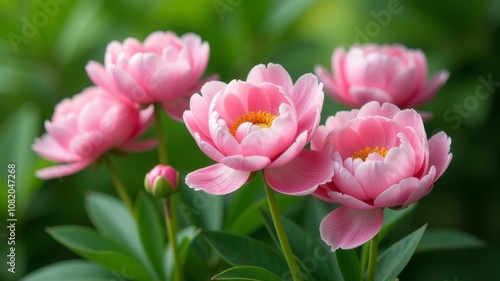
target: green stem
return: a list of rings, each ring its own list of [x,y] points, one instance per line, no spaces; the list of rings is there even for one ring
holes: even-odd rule
[[[360,265],[361,273],[360,277],[362,281],[367,267],[369,254],[370,246],[369,248],[369,243],[364,243],[366,244],[363,244],[361,252],[361,260]]]
[[[287,263],[291,273],[294,281],[301,280],[300,276],[301,276],[286,234],[279,212],[274,192],[270,187],[264,179],[265,190],[274,225],[276,230],[279,241]]]
[[[132,214],[133,212],[133,205],[132,201],[123,184],[119,177],[117,172],[108,155],[104,155],[103,159],[109,171],[114,184],[116,190],[119,196],[124,203],[131,212]]]
[[[179,251],[177,247],[176,233],[176,229],[173,223],[174,218],[172,215],[171,208],[170,199],[164,199],[163,201],[165,218],[167,229],[168,240],[169,240],[172,249],[174,260],[174,280],[179,281],[183,281],[184,279],[183,273],[182,269],[179,255]]]
[[[164,139],[162,123],[161,113],[163,110],[161,104],[162,103],[155,103],[154,106],[154,120],[156,132],[156,136],[158,141],[158,148],[159,160],[160,164],[167,165],[168,163],[167,153]]]
[[[375,275],[376,267],[378,252],[378,235],[375,235],[370,241],[370,249],[368,265],[368,274],[367,281],[374,281],[375,279]]]

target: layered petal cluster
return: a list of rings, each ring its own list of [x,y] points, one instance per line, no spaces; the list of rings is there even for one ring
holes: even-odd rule
[[[249,178],[252,172],[263,170],[265,178],[269,185],[278,192],[294,195],[301,195],[310,193],[320,184],[330,180],[332,173],[332,162],[328,155],[317,151],[305,150],[304,146],[308,143],[318,127],[324,98],[322,85],[313,74],[305,74],[294,83],[285,69],[276,63],[267,65],[257,65],[251,70],[246,81],[234,80],[228,84],[217,81],[209,82],[202,87],[201,94],[193,95],[190,102],[190,110],[184,113],[185,124],[200,148],[204,153],[218,163],[195,171],[187,175],[186,182],[192,188],[214,194],[227,194],[241,187]]]
[[[209,46],[207,42],[202,42],[198,35],[191,33],[185,34],[179,37],[171,31],[163,32],[157,31],[149,35],[143,43],[134,38],[127,38],[122,44],[116,41],[109,43],[106,50],[104,66],[94,61],[89,62],[86,69],[89,76],[94,83],[111,93],[134,103],[145,105],[157,102],[162,102],[166,112],[174,118],[181,120],[183,111],[188,108],[190,96],[198,91],[205,82],[213,78],[201,79],[209,60]]]
[[[325,126],[320,126],[311,142],[311,148],[331,155],[334,165],[334,175],[331,182],[319,186],[313,195],[325,201],[343,204],[323,219],[320,229],[323,240],[334,250],[339,248],[348,249],[361,245],[377,234],[383,224],[383,208],[402,209],[415,202],[430,192],[434,183],[446,170],[452,158],[450,151],[451,140],[444,132],[440,132],[428,139],[420,115],[413,109],[400,110],[397,106],[387,103],[369,102],[358,110],[342,111],[327,119]]]
[[[65,176],[75,173],[85,168],[107,151],[112,149],[125,150],[143,150],[152,148],[156,146],[156,141],[135,142],[136,138],[151,125],[153,111],[152,107],[142,110],[111,95],[99,87],[89,87],[70,99],[65,99],[57,105],[51,120],[45,122],[46,134],[39,138],[35,139],[32,149],[38,154],[46,159],[64,164],[42,169],[35,174],[40,178],[47,179]]]
[[[332,74],[322,66],[317,66],[315,70],[320,80],[324,83],[326,91],[337,101],[345,105],[359,108],[364,104],[370,101],[390,102],[401,108],[412,108],[423,104],[432,99],[439,89],[447,80],[449,75],[448,71],[439,71],[427,82],[427,62],[423,51],[408,49],[401,45],[380,45],[368,44],[363,46],[354,45],[346,52],[344,48],[340,47],[334,50],[331,61]]]

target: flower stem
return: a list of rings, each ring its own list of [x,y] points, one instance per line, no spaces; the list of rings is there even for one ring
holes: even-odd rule
[[[273,221],[277,234],[280,244],[293,279],[295,281],[301,280],[300,276],[300,272],[298,268],[290,245],[282,222],[279,212],[274,192],[264,179],[264,185],[267,198]]]
[[[168,238],[172,249],[174,260],[174,280],[179,281],[183,281],[184,279],[179,255],[179,251],[177,247],[176,233],[176,229],[173,224],[173,218],[172,214],[171,209],[170,199],[163,199],[164,211]]]
[[[109,171],[114,184],[116,190],[119,196],[131,213],[133,213],[133,204],[131,199],[117,173],[115,168],[110,159],[108,155],[104,155],[103,159]]]
[[[368,266],[368,274],[367,281],[374,281],[375,279],[376,264],[377,260],[378,252],[378,235],[376,235],[370,240],[369,245],[370,248]]]
[[[360,268],[361,270],[361,279],[362,281],[367,267],[369,254],[370,248],[369,243],[364,243],[362,247],[361,254]]]
[[[155,103],[154,106],[154,122],[156,131],[156,135],[158,142],[158,152],[160,165],[161,164],[167,165],[168,163],[167,153],[166,148],[164,141],[163,129],[162,124],[161,116],[162,108],[161,103]]]

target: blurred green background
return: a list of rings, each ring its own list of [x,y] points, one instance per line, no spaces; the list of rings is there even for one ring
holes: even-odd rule
[[[41,181],[34,177],[34,170],[51,164],[32,153],[30,147],[33,139],[44,132],[43,121],[50,118],[56,104],[63,98],[72,96],[91,84],[83,68],[89,60],[103,61],[107,42],[133,37],[142,40],[155,30],[171,30],[179,34],[194,32],[210,43],[211,56],[207,74],[219,72],[221,80],[242,79],[255,64],[272,62],[282,64],[295,79],[320,64],[330,67],[331,53],[336,46],[367,42],[404,44],[412,48],[420,48],[426,53],[431,74],[442,68],[449,69],[451,76],[436,98],[422,109],[434,111],[434,118],[426,124],[429,134],[442,130],[451,136],[454,158],[449,169],[437,183],[433,192],[419,203],[418,208],[391,234],[396,240],[427,222],[430,228],[451,228],[466,231],[486,242],[484,248],[416,254],[401,276],[401,280],[492,280],[499,277],[500,251],[500,153],[498,147],[500,114],[498,93],[500,84],[500,2],[495,0],[456,1],[426,0],[349,1],[331,0],[302,1],[298,0],[173,0],[169,1],[151,0],[138,1],[128,0],[2,0],[0,4],[0,159],[2,166],[0,189],[0,226],[6,221],[6,163],[17,163],[17,179],[16,278],[50,263],[77,257],[45,234],[45,227],[64,224],[89,224],[85,214],[83,198],[87,190],[96,190],[112,194],[111,180],[103,167],[93,171],[89,168],[78,174],[60,179]],[[184,125],[164,116],[171,162],[184,174],[212,162],[199,151]],[[142,188],[143,176],[156,164],[156,151],[113,158],[131,193],[136,194]],[[6,228],[0,228],[0,280],[11,280],[5,265]],[[327,98],[323,113],[324,118],[343,108]]]

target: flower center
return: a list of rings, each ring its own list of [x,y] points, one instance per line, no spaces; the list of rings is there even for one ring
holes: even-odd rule
[[[385,147],[379,148],[377,145],[373,150],[371,147],[367,147],[359,150],[353,154],[353,159],[359,158],[365,161],[368,156],[372,153],[377,153],[383,157],[384,157],[387,155],[388,151]]]
[[[276,117],[276,116],[266,111],[265,111],[260,110],[256,112],[254,110],[244,114],[236,119],[234,123],[230,126],[230,132],[234,137],[236,134],[237,129],[240,125],[246,122],[250,122],[260,127],[261,128],[269,128]]]

